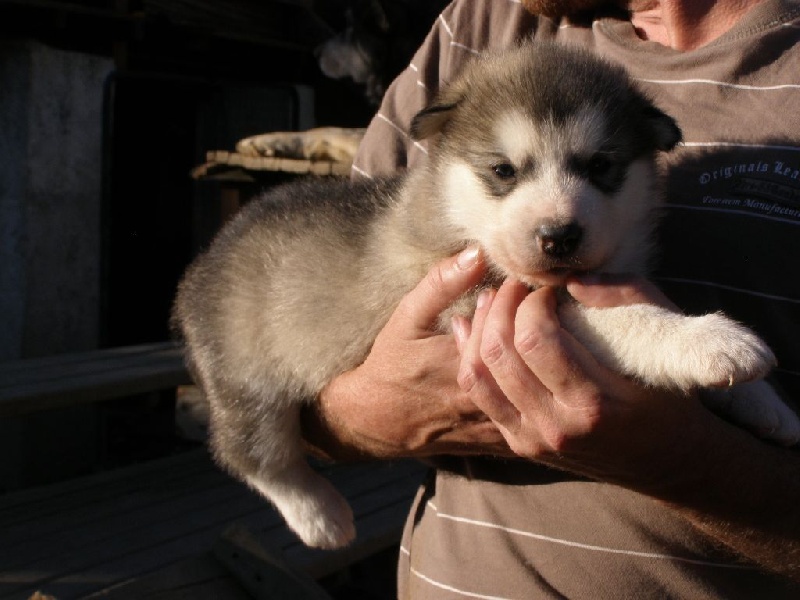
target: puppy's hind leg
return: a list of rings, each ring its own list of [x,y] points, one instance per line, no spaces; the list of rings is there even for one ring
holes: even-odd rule
[[[250,411],[218,411],[212,418],[212,442],[217,458],[239,478],[271,502],[280,513],[290,528],[309,546],[323,548],[343,547],[355,537],[352,511],[347,502],[326,479],[314,471],[305,460],[300,433],[299,403],[265,402],[254,403]]]
[[[301,458],[276,473],[245,477],[246,482],[253,488],[271,501],[282,515],[288,525],[301,539],[306,545],[326,549],[338,548],[351,542],[355,536],[352,510],[346,501],[327,480],[316,472]]]

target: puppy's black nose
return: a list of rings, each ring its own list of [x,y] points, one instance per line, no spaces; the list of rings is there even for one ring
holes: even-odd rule
[[[574,223],[566,224],[545,224],[540,226],[536,232],[542,251],[546,254],[553,257],[560,258],[566,257],[574,253],[580,244],[583,234],[583,229],[578,225]]]

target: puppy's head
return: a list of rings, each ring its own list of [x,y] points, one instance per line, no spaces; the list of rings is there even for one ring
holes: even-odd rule
[[[496,267],[532,286],[558,284],[572,273],[590,271],[637,270],[642,267],[637,261],[647,257],[653,210],[660,200],[653,190],[655,153],[672,149],[682,137],[674,121],[651,104],[632,84],[623,71],[582,51],[554,44],[526,44],[513,51],[476,60],[412,122],[412,135],[418,139],[435,136],[430,163],[441,191],[446,217],[465,239],[479,241]]]

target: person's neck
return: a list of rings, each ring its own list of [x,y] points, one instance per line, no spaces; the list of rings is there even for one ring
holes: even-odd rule
[[[631,21],[640,37],[682,51],[697,49],[713,41],[728,31],[751,9],[764,0],[630,0]]]

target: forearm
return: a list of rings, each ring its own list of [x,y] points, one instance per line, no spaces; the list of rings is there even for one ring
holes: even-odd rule
[[[353,373],[345,373],[332,381],[321,393],[316,402],[303,408],[301,415],[301,428],[307,451],[318,458],[340,462],[349,462],[375,458],[387,457],[393,454],[386,445],[373,441],[367,436],[356,433],[357,421],[365,415],[362,403],[366,401],[353,387]]]
[[[491,421],[457,388],[454,372],[447,368],[440,372],[434,372],[422,357],[423,351],[413,363],[413,375],[404,382],[389,375],[382,377],[362,372],[369,369],[363,366],[340,375],[323,390],[317,402],[303,410],[301,424],[307,451],[320,458],[344,462],[370,459],[425,458],[442,455],[480,455],[513,456],[502,435]],[[449,336],[437,336],[427,340],[431,358],[438,357],[439,368],[449,361],[441,358],[456,354]]]
[[[340,426],[334,425],[322,414],[320,404],[314,403],[303,408],[301,412],[301,429],[306,453],[323,460],[338,462],[353,462],[366,457],[365,452],[353,445]]]

